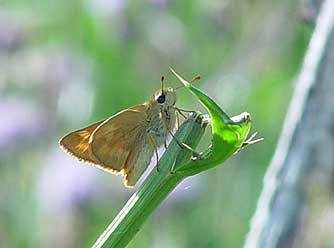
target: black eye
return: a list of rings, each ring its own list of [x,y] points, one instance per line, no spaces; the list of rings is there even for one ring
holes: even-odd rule
[[[161,104],[165,102],[166,99],[164,94],[160,95],[157,99],[157,102]]]

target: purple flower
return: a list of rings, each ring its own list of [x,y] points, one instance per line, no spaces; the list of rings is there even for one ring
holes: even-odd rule
[[[45,122],[41,119],[43,119],[39,113],[38,109],[33,106],[28,102],[16,99],[10,99],[6,100],[0,100],[0,114],[1,118],[0,127],[0,148],[2,151],[5,146],[7,148],[11,146],[15,147],[22,144],[25,140],[27,141],[39,136],[45,129]]]

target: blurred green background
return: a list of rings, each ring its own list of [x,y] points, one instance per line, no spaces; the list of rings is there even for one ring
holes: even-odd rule
[[[302,1],[249,0],[244,1],[212,0],[179,1],[165,0],[131,1],[115,0],[56,1],[44,0],[27,1],[11,0],[0,2],[0,225],[0,247],[90,247],[134,191],[123,187],[120,178],[73,160],[58,148],[58,139],[66,133],[107,117],[122,109],[148,100],[160,85],[160,78],[163,74],[169,87],[180,85],[167,68],[171,66],[188,80],[199,73],[203,79],[197,85],[215,99],[231,116],[246,111],[251,112],[254,128],[266,141],[253,146],[229,160],[224,165],[184,181],[149,219],[128,247],[242,247],[261,188],[263,176],[273,153],[302,58],[312,30],[312,25],[307,21],[313,14]],[[196,99],[185,90],[179,90],[177,106],[190,109],[202,110]],[[210,137],[209,131],[202,145],[208,145]]]

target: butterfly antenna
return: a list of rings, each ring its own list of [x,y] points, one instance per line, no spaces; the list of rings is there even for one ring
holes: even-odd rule
[[[191,83],[193,83],[200,80],[201,78],[198,74],[197,76],[193,78],[190,82]],[[183,88],[185,86],[183,85],[179,86],[174,89],[176,90],[180,88]]]
[[[161,79],[161,91],[162,95],[163,93],[164,83],[163,85],[164,81],[164,76],[162,76]]]

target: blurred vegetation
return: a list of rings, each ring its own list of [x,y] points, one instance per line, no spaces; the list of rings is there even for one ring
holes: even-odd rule
[[[163,74],[171,87],[179,85],[168,69],[170,65],[188,79],[198,74],[203,78],[197,85],[212,96],[232,115],[248,110],[252,116],[254,129],[258,130],[265,141],[234,157],[222,166],[183,182],[154,215],[148,221],[128,247],[242,247],[262,184],[262,178],[273,152],[293,87],[293,80],[296,75],[312,30],[312,25],[306,22],[309,13],[302,1],[266,1],[262,0],[244,1],[182,1],[152,0],[139,2],[118,0],[52,1],[26,1],[13,0],[0,2],[0,112],[2,120],[0,124],[0,247],[89,247],[121,208],[133,191],[123,188],[120,178],[79,163],[60,152],[56,141],[65,133],[111,115],[120,110],[147,100],[160,85],[159,79]],[[200,106],[190,94],[179,89],[177,106],[200,110]]]

